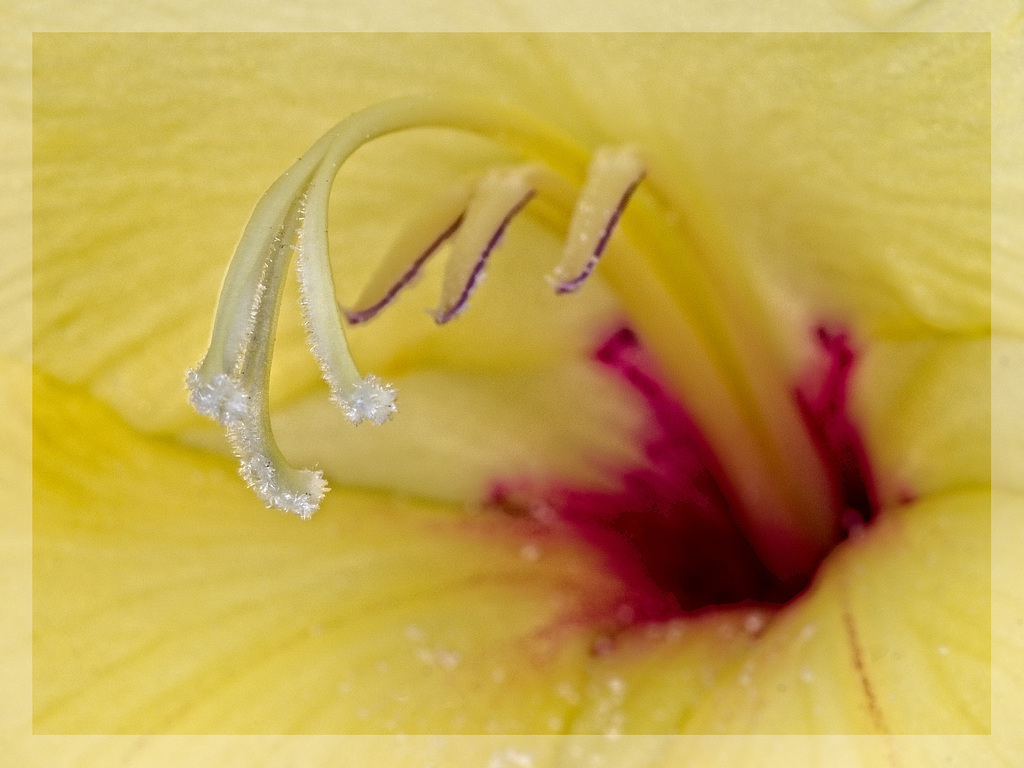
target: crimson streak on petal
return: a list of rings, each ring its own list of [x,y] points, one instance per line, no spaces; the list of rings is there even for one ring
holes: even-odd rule
[[[817,341],[826,355],[826,364],[817,383],[805,383],[796,389],[796,398],[807,429],[828,471],[838,509],[843,510],[842,523],[846,533],[861,527],[874,517],[878,508],[878,499],[870,460],[858,429],[849,412],[849,390],[856,357],[849,334],[820,326],[815,331]]]

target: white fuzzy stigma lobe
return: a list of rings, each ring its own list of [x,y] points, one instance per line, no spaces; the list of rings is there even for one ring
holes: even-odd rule
[[[238,473],[266,506],[296,514],[304,519],[309,519],[318,507],[327,490],[327,485],[320,471],[294,469],[272,459],[273,450],[268,451],[268,445],[272,440],[254,410],[250,397],[226,373],[220,373],[205,382],[196,370],[187,371],[186,384],[190,392],[189,400],[197,412],[214,420],[226,427],[228,439],[240,463]]]
[[[327,485],[320,471],[302,470],[297,471],[302,487],[298,490],[286,488],[281,482],[279,470],[269,458],[261,454],[243,456],[235,436],[230,436],[240,459],[239,473],[248,486],[268,508],[274,508],[295,514],[304,519],[309,519],[318,508],[327,490]]]
[[[218,374],[208,381],[203,381],[196,369],[190,369],[186,375],[186,386],[190,392],[189,401],[198,413],[226,426],[245,417],[249,411],[249,397],[240,387],[235,384],[227,374],[223,373]]]
[[[332,399],[340,406],[346,417],[350,422],[357,425],[366,420],[380,426],[390,419],[397,410],[396,400],[397,393],[394,387],[381,381],[377,376],[371,374],[356,383],[347,394],[335,393]]]

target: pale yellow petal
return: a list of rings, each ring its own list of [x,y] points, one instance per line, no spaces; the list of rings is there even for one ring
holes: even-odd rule
[[[872,458],[884,505],[899,505],[902,501],[955,490],[989,487],[992,478],[992,356],[990,339],[955,339],[941,338],[911,342],[877,342],[867,348],[857,379],[854,408],[864,427],[868,451]],[[1020,449],[1020,437],[1012,440],[1013,449]],[[1017,342],[1005,342],[1011,350],[1020,346]]]
[[[30,521],[31,499],[31,413],[30,378],[28,366],[0,356],[0,689],[6,693],[0,698],[0,750],[13,765],[27,756],[25,743],[19,736],[29,730],[31,713],[27,698],[31,690],[31,538]]]
[[[689,168],[712,197],[731,237],[767,292],[778,296],[781,313],[791,312],[794,303],[812,316],[852,321],[878,334],[907,336],[934,331],[984,332],[989,323],[990,52],[987,35],[894,35],[862,36],[808,35],[696,36],[651,36],[635,51],[629,37],[589,42],[589,54],[546,38],[537,41],[554,76],[549,99],[562,99],[562,114],[582,109],[562,96],[572,92],[588,119],[580,129],[646,143],[678,179],[679,194],[685,196]],[[630,66],[615,65],[628,48]],[[573,60],[589,62],[585,69],[573,65]]]
[[[558,732],[566,729],[578,701],[555,694],[560,682],[581,689],[592,637],[577,618],[606,608],[620,590],[586,550],[529,520],[474,515],[466,508],[434,506],[397,497],[336,490],[311,523],[262,508],[237,480],[230,460],[209,458],[132,432],[104,406],[41,378],[35,388],[34,724],[37,732],[421,732]]]
[[[861,537],[847,542],[830,557],[811,592],[776,614],[750,609],[670,626],[655,633],[640,634],[591,668],[595,687],[603,684],[603,696],[593,695],[577,723],[581,731],[606,730],[640,733],[656,730],[696,733],[984,733],[989,731],[989,601],[989,500],[987,494],[948,495],[888,514]]]
[[[798,732],[812,731],[977,732],[988,728],[988,505],[986,495],[946,495],[891,514],[833,556],[813,593],[774,618],[747,611],[622,638],[597,638],[557,619],[616,593],[587,553],[522,521],[466,517],[466,512],[365,494],[337,493],[312,524],[261,510],[236,481],[228,462],[206,459],[134,434],[89,400],[42,381],[37,384],[35,579],[36,728],[45,731],[335,731],[508,730]]]

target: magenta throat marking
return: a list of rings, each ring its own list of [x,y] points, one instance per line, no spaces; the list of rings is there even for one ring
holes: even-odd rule
[[[553,485],[531,500],[551,510],[554,523],[598,550],[624,589],[612,612],[632,625],[660,621],[714,607],[741,604],[784,604],[802,592],[813,578],[813,571],[783,582],[765,567],[737,524],[729,499],[734,497],[708,443],[686,409],[660,380],[652,359],[631,329],[619,329],[595,351],[595,359],[631,386],[644,399],[655,426],[644,446],[646,463],[622,471],[619,491],[605,492]],[[793,389],[807,429],[827,471],[844,534],[868,524],[877,513],[878,505],[872,470],[859,431],[848,413],[848,393],[856,356],[845,333],[819,328],[815,332],[821,353],[821,369]],[[494,484],[489,501],[510,513],[521,513],[521,489],[537,485],[514,480]]]

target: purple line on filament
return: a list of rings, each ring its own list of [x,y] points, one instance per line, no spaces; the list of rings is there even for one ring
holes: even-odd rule
[[[594,249],[583,270],[575,277],[569,280],[560,282],[555,285],[556,294],[570,293],[578,289],[594,270],[607,245],[611,235],[632,195],[643,179],[645,174],[641,174],[625,191],[603,231]]]
[[[493,250],[499,243],[512,219],[522,210],[535,194],[535,190],[529,190],[525,196],[519,200],[505,216],[481,253],[461,294],[455,304],[446,310],[437,311],[434,315],[437,324],[443,324],[454,318],[464,309],[470,295],[482,276],[484,267]]]
[[[354,325],[370,320],[394,300],[398,293],[410,284],[430,257],[454,234],[461,225],[466,213],[461,213],[452,224],[433,241],[394,285],[387,292],[382,299],[367,309],[359,310],[342,310],[349,324]]]

